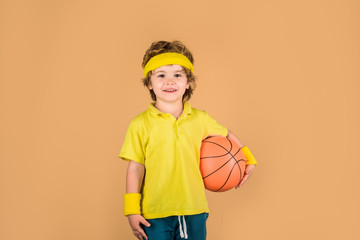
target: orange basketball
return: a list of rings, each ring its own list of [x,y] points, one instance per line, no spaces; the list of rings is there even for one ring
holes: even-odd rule
[[[245,161],[245,157],[240,148],[235,142],[225,137],[218,136],[206,138],[202,142],[200,153],[200,169],[203,179],[205,187],[208,190],[216,192],[221,192],[229,190],[238,185],[243,177],[246,165]]]

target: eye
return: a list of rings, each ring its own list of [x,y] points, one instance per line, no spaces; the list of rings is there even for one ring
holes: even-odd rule
[[[164,78],[165,76],[165,74],[159,74],[158,77],[160,78]]]
[[[173,75],[176,77],[182,77],[182,75],[178,73],[178,74]]]

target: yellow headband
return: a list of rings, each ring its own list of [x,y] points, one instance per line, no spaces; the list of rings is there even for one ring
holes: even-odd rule
[[[181,54],[172,52],[166,52],[168,53],[163,53],[155,56],[150,59],[147,63],[144,68],[144,77],[146,77],[148,73],[149,72],[157,68],[162,66],[175,64],[183,66],[187,68],[193,72],[194,67],[193,66],[193,65],[187,57]]]

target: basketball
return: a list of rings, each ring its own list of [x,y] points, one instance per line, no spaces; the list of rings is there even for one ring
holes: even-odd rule
[[[233,141],[225,137],[217,136],[207,138],[202,141],[200,152],[200,170],[204,183],[206,189],[215,192],[222,192],[227,191],[237,186],[241,181],[244,175],[246,164],[246,159],[239,146]]]

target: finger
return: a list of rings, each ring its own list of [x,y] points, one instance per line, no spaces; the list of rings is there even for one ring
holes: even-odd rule
[[[240,183],[240,187],[241,186],[246,182],[250,175],[248,174],[246,174]]]
[[[250,176],[251,174],[254,170],[254,168],[249,168],[251,169],[247,169],[245,173],[246,174]]]
[[[142,240],[144,237],[144,239],[148,239],[147,235],[145,233],[142,229],[137,230],[138,233]]]
[[[139,239],[138,234],[136,231],[133,231],[134,236],[138,239]]]
[[[249,176],[250,175],[245,174],[242,180],[241,181],[235,188],[236,189],[240,188],[245,182]]]
[[[138,226],[140,227],[138,227],[134,229],[134,234],[135,232],[139,235],[138,236],[142,237],[146,239],[148,239],[148,238],[144,231],[142,227]]]
[[[236,189],[240,188],[241,184],[243,180],[243,178],[240,182],[235,188]]]
[[[133,232],[136,237],[137,238],[141,240],[143,240],[143,238],[141,234],[139,232],[135,231]]]
[[[144,226],[149,227],[151,226],[151,224],[143,218],[144,219],[140,219],[140,221]]]

